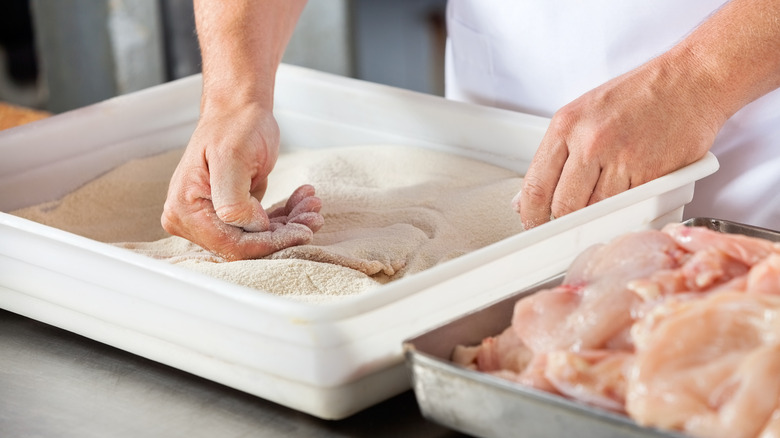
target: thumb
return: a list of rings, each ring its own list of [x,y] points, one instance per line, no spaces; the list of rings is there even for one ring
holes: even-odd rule
[[[210,180],[212,201],[217,217],[226,224],[242,228],[247,231],[251,232],[268,231],[270,221],[259,200],[252,196],[250,192],[251,177],[235,169],[224,172],[214,169],[211,173]]]

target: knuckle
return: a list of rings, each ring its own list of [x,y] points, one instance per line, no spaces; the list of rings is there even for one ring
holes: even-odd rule
[[[587,129],[583,129],[578,136],[578,141],[570,146],[577,151],[574,155],[576,160],[584,165],[595,161],[598,162],[603,150],[612,147],[617,143],[610,132],[603,130],[598,127],[588,127]]]
[[[297,223],[305,226],[310,229],[314,232],[318,231],[324,224],[324,219],[319,213],[313,212],[307,212],[290,219],[289,223]]]
[[[168,201],[166,201],[163,208],[163,212],[160,219],[160,222],[164,230],[168,233],[173,235],[177,235],[181,226],[181,218],[179,214],[177,209]]]
[[[544,183],[538,178],[531,176],[527,176],[524,180],[522,189],[523,195],[523,201],[528,205],[535,206],[542,205],[548,202],[550,192]]]
[[[250,223],[252,218],[251,210],[248,211],[239,204],[228,204],[215,207],[215,211],[218,218],[224,223],[241,227]]]
[[[577,209],[573,206],[563,201],[554,200],[551,206],[551,213],[553,217],[558,218],[566,215],[567,214],[571,213]]]
[[[172,217],[168,211],[164,211],[161,217],[160,221],[161,225],[166,232],[170,234],[175,235],[176,233],[177,223],[174,217]]]
[[[577,113],[574,109],[569,106],[564,106],[555,113],[551,119],[549,129],[557,131],[568,131],[572,126],[576,124]]]

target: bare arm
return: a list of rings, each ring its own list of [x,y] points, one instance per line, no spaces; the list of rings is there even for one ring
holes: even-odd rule
[[[289,246],[306,243],[322,224],[322,218],[319,214],[320,203],[310,186],[297,191],[284,211],[266,213],[260,203],[266,189],[267,179],[277,160],[279,149],[279,129],[273,114],[273,96],[276,71],[304,4],[305,0],[195,0],[196,23],[203,60],[203,89],[200,120],[183,156],[172,178],[161,222],[168,233],[186,238],[230,260],[261,257]]]
[[[204,90],[203,109],[207,111],[218,105],[258,105],[265,110],[272,110],[274,84],[276,72],[306,0],[232,0],[226,1],[194,0],[196,23],[203,61]]]
[[[699,83],[708,87],[713,101],[720,102],[719,108],[723,121],[747,104],[780,86],[780,0],[732,0],[697,29],[670,53],[671,59],[692,56],[687,70],[695,73]]]
[[[780,86],[780,0],[732,0],[669,51],[634,70],[616,78],[589,92],[560,109],[554,116],[526,175],[521,193],[514,200],[526,229],[547,222],[551,215],[559,217],[668,173],[695,161],[708,151],[722,125],[740,108]]]

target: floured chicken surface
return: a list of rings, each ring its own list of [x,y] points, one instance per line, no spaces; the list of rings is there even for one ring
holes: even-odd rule
[[[763,239],[715,232],[704,228],[672,224],[660,231],[652,230],[624,235],[605,245],[593,247],[576,258],[560,286],[535,293],[516,302],[511,326],[498,336],[485,339],[480,346],[455,348],[453,362],[616,412],[626,413],[642,425],[677,430],[701,437],[780,437],[780,245]]]

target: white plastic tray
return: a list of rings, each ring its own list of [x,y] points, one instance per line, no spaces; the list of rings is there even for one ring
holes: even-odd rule
[[[683,206],[691,199],[695,181],[717,170],[717,160],[710,154],[695,164],[580,211],[430,269],[341,302],[318,305],[297,302],[236,285],[105,244],[0,212],[0,307],[22,314],[324,419],[341,419],[411,387],[403,362],[402,341],[412,335],[563,271],[582,249],[622,233],[680,220]],[[413,145],[461,154],[524,172],[549,120],[523,114],[455,102],[432,96],[283,65],[278,74],[276,104],[284,148],[317,148],[376,143]],[[0,210],[7,211],[55,199],[123,162],[185,145],[198,118],[201,78],[195,76],[114,99],[0,133]]]

